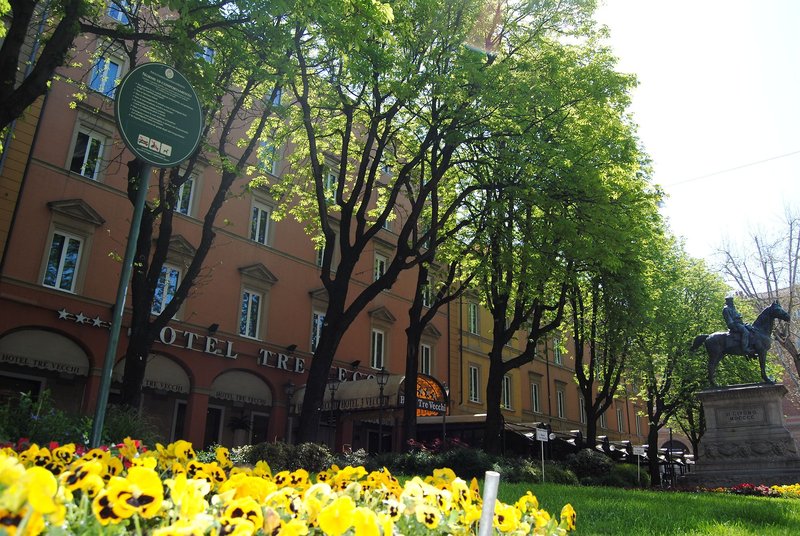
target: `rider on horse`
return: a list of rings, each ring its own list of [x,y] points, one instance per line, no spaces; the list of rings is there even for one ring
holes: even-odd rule
[[[753,354],[754,350],[750,345],[750,338],[749,327],[743,322],[741,314],[736,309],[733,302],[733,297],[726,297],[724,306],[722,312],[723,317],[728,328],[731,333],[740,333],[741,337],[741,345],[743,352],[747,355]]]

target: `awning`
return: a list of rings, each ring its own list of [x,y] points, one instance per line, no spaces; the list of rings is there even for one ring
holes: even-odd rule
[[[230,371],[222,374],[217,377],[212,384],[211,389],[211,397],[241,404],[250,404],[262,406],[272,406],[272,397],[271,390],[267,384],[259,377],[251,373],[243,371]]]
[[[161,391],[184,394],[190,393],[190,381],[188,376],[184,369],[174,361],[167,357],[157,354],[149,354],[148,361],[145,372],[143,387]],[[123,377],[125,364],[125,360],[123,357],[114,367],[112,374],[113,381],[117,382],[121,382]]]
[[[0,362],[5,363],[36,368],[64,374],[72,374],[82,376],[88,376],[89,360],[82,348],[65,336],[48,331],[36,329],[25,329],[11,333],[0,339]]]
[[[384,404],[382,407],[380,396],[381,392],[380,387],[374,377],[360,380],[340,382],[331,397],[330,383],[326,387],[325,395],[320,410],[329,412],[333,406],[336,410],[348,411],[388,409],[395,409],[404,405],[403,388],[405,376],[401,375],[389,375],[387,382],[383,389]],[[445,411],[447,404],[445,391],[441,383],[431,376],[419,374],[417,384],[417,401],[418,413],[423,410],[428,415],[434,415]],[[299,413],[302,407],[306,386],[302,386],[295,391],[291,401],[292,412]]]

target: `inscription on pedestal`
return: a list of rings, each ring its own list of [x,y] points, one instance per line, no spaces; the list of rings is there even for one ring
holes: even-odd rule
[[[753,407],[733,408],[723,408],[717,409],[717,425],[720,427],[731,427],[761,424],[765,422],[765,415],[764,408],[760,406]]]

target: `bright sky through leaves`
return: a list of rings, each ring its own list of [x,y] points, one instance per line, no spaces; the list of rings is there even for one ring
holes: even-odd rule
[[[675,234],[686,238],[687,251],[694,256],[707,258],[727,240],[739,244],[750,230],[774,230],[788,204],[800,209],[800,23],[800,2],[793,0],[603,0],[596,18],[611,29],[610,43],[620,60],[619,69],[638,74],[640,85],[634,92],[632,109],[642,140],[654,163],[654,177],[669,196],[663,209]]]

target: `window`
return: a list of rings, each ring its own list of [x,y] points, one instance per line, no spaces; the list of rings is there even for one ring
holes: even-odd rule
[[[159,277],[155,291],[154,298],[151,308],[151,313],[156,315],[161,314],[172,299],[180,283],[180,279],[181,271],[176,267],[168,264],[164,264]]]
[[[74,172],[93,180],[98,180],[104,149],[104,139],[95,133],[79,130],[77,136],[70,163],[70,171]]]
[[[621,433],[624,432],[624,413],[622,408],[617,408],[616,412],[617,414],[617,431]]]
[[[480,402],[480,369],[474,365],[469,365],[469,402]]]
[[[131,8],[128,0],[111,0],[108,11],[108,16],[123,25],[127,25],[129,21],[127,14]]]
[[[262,297],[261,294],[245,288],[242,293],[241,310],[239,334],[249,338],[258,338],[259,334],[259,327]]]
[[[641,428],[640,416],[636,414],[635,421],[636,433],[639,437],[640,436],[642,435]]]
[[[54,232],[51,243],[43,282],[45,286],[73,293],[75,286],[78,266],[80,259],[82,240],[75,236],[60,232]]]
[[[433,303],[434,298],[433,287],[433,283],[430,277],[423,286],[421,290],[422,304],[425,307],[430,307]]]
[[[586,424],[587,422],[587,415],[585,405],[585,401],[584,397],[579,397],[579,419],[581,424]]]
[[[558,418],[566,418],[566,401],[564,387],[562,386],[556,386],[557,410],[557,414]]]
[[[540,387],[539,383],[531,383],[531,405],[532,411],[537,413],[541,413],[540,398]]]
[[[387,219],[384,220],[382,224],[382,227],[383,229],[391,231],[392,229],[392,225],[391,220],[390,222],[387,215]]]
[[[336,192],[338,180],[338,175],[330,168],[326,166],[323,171],[323,186],[327,203],[330,205],[334,204],[336,199]]]
[[[318,267],[322,267],[324,263],[324,247],[321,246],[316,248],[316,264]]]
[[[270,94],[268,98],[271,97],[271,102],[273,106],[280,106],[281,104],[283,90],[279,87],[274,90],[274,93],[270,91]]]
[[[313,311],[312,316],[311,339],[311,343],[310,348],[312,353],[316,351],[317,346],[319,342],[323,325],[324,324],[325,314],[319,311]]]
[[[277,175],[278,167],[277,148],[274,142],[261,140],[259,144],[259,148],[257,152],[258,160],[258,168],[273,175]]]
[[[554,364],[561,365],[563,364],[563,359],[560,344],[560,339],[553,339],[553,360]]]
[[[604,412],[600,414],[599,419],[599,426],[604,429],[607,428],[607,422],[606,413]]]
[[[195,183],[194,176],[187,179],[178,189],[176,197],[176,202],[175,211],[185,215],[190,215],[191,210],[194,186]]]
[[[385,274],[387,263],[387,258],[383,255],[376,253],[374,261],[374,280],[378,280],[382,276]]]
[[[426,344],[422,344],[420,348],[419,365],[419,373],[431,375],[432,361],[432,357],[431,346]]]
[[[512,409],[512,388],[511,377],[505,374],[502,381],[501,407],[505,409]]]
[[[202,46],[202,50],[195,53],[195,57],[199,59],[203,59],[205,61],[209,63],[213,63],[214,61],[215,52],[213,48],[208,46]]]
[[[96,62],[93,67],[90,76],[89,87],[93,90],[113,98],[118,78],[120,78],[121,70],[121,62],[117,59],[106,56],[101,56]]]
[[[268,241],[268,236],[271,212],[269,207],[254,201],[252,209],[251,222],[250,239],[260,244],[267,245]]]
[[[478,304],[472,302],[468,304],[468,329],[469,333],[475,334],[479,334],[478,313]]]
[[[371,334],[371,342],[370,363],[372,368],[376,369],[380,369],[384,367],[385,343],[385,335],[382,330],[372,329]]]

